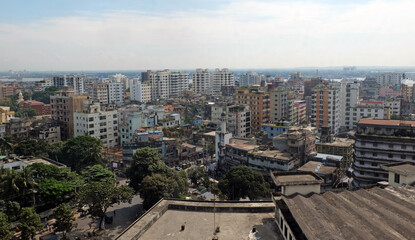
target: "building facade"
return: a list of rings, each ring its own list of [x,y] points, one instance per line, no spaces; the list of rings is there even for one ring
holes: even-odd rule
[[[218,96],[221,95],[221,87],[224,86],[228,85],[232,86],[235,85],[234,74],[234,73],[230,71],[226,68],[225,68],[221,70],[216,68],[212,75],[212,93],[214,96]]]
[[[72,75],[62,75],[60,76],[54,76],[53,79],[53,85],[58,88],[68,87],[69,86],[73,88],[74,92],[79,93],[81,94],[85,92],[85,80],[86,76]]]
[[[260,90],[259,86],[253,86],[250,88],[238,88],[235,98],[236,103],[241,104],[248,105],[251,113],[250,115],[251,125],[251,133],[255,133],[260,132],[262,123],[268,123],[270,120],[270,98],[269,93]]]
[[[139,81],[135,79],[131,85],[130,90],[130,100],[133,101],[137,101],[142,103],[146,103],[151,101],[151,86],[147,84],[139,82]]]
[[[325,126],[330,127],[331,131],[335,134],[339,133],[340,125],[340,100],[339,96],[340,92],[338,88],[331,86],[318,85],[313,89],[312,102],[312,107],[311,118],[312,126],[318,128]]]
[[[206,93],[211,91],[211,85],[212,87],[211,81],[211,77],[210,73],[208,69],[202,69],[198,68],[200,69],[196,69],[196,73],[195,71],[192,76],[193,82],[193,91],[197,93]]]

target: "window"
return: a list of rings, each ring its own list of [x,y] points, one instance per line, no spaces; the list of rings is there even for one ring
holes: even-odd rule
[[[377,156],[377,154],[378,153],[374,152],[373,151],[372,156]]]
[[[393,144],[389,144],[389,148],[393,148],[394,145]]]
[[[377,147],[379,145],[377,143],[373,143],[373,147]]]
[[[406,159],[406,156],[405,155],[401,155],[401,159]]]
[[[378,164],[373,162],[372,161],[371,166],[377,166]]]
[[[390,158],[393,158],[393,154],[388,154],[389,159]]]
[[[401,149],[406,149],[406,145],[401,145]]]
[[[396,183],[400,183],[400,175],[395,173],[394,178],[394,182]]]
[[[364,161],[360,161],[358,162],[362,165],[364,165]]]

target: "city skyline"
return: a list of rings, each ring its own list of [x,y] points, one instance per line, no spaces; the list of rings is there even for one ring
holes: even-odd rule
[[[66,3],[62,1],[11,2],[4,3],[0,13],[0,71],[23,69],[38,71],[104,70],[161,69],[185,69],[226,67],[231,69],[316,67],[339,66],[415,66],[415,60],[411,56],[415,53],[415,49],[410,45],[415,36],[414,17],[411,12],[415,5],[412,1],[337,1],[333,4],[329,1],[208,1],[199,1],[183,1],[171,3],[167,1],[118,1],[114,3],[110,1],[96,2],[73,1]]]

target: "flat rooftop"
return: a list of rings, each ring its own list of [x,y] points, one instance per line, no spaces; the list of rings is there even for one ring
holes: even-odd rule
[[[216,234],[220,240],[248,239],[249,232],[255,227],[258,232],[255,236],[261,239],[282,239],[279,230],[275,223],[275,204],[271,201],[259,202],[228,202],[196,201],[174,200],[163,200],[157,203],[116,238],[118,240],[130,240],[134,239],[147,240],[210,240],[212,239],[215,226],[219,226],[220,232]],[[185,225],[185,230],[181,230],[181,225]],[[216,223],[214,226],[214,219]]]
[[[273,177],[274,182],[277,186],[281,186],[300,185],[305,185],[320,184],[323,182],[322,178],[315,174],[311,171],[286,171],[284,172],[273,172],[271,175],[272,179]]]
[[[391,126],[406,126],[415,127],[415,121],[410,121],[392,120],[385,120],[369,118],[363,118],[359,120],[358,124],[376,125]]]
[[[336,167],[328,166],[325,165],[321,162],[314,161],[310,161],[308,162],[298,169],[300,171],[309,171],[313,172],[317,174],[321,174],[328,175],[333,174],[336,170],[337,169]]]
[[[343,138],[334,138],[336,139],[332,142],[328,142],[324,143],[320,142],[316,142],[316,144],[322,145],[326,145],[342,147],[348,147],[354,144],[355,141],[353,139]]]
[[[314,194],[310,196],[294,195],[290,197],[283,196],[282,200],[287,206],[292,215],[292,219],[298,224],[299,228],[297,232],[304,235],[305,239],[335,239],[339,240],[360,239],[375,239],[379,240],[388,239],[414,239],[415,233],[415,188],[410,186],[403,187],[388,187],[384,189],[377,187],[366,189],[361,189],[354,191],[344,191],[336,193],[329,191],[322,194]],[[277,205],[281,204],[280,200]]]
[[[229,143],[231,144],[227,144],[227,145],[232,147],[235,148],[242,150],[249,151],[259,148],[259,146],[258,145],[254,145],[238,143]]]
[[[292,160],[294,158],[288,153],[277,150],[267,150],[265,151],[261,151],[253,152],[252,155],[253,155],[270,158],[275,158],[279,160],[288,161]]]

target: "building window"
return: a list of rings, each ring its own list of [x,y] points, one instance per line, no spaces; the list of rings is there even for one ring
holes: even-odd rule
[[[372,156],[377,156],[377,154],[378,153],[374,152],[373,151]]]
[[[401,145],[401,149],[406,149],[406,145]]]
[[[389,148],[393,148],[394,145],[393,144],[389,144]]]
[[[394,178],[394,182],[396,183],[400,183],[400,175],[395,173]]]
[[[364,161],[360,161],[358,162],[362,165],[364,165]]]
[[[393,158],[393,154],[388,154],[389,159],[390,158]]]
[[[379,145],[377,143],[373,143],[373,147],[377,147]]]
[[[406,159],[406,156],[405,155],[401,155],[401,159]]]
[[[378,164],[373,162],[372,161],[371,166],[377,166]]]

